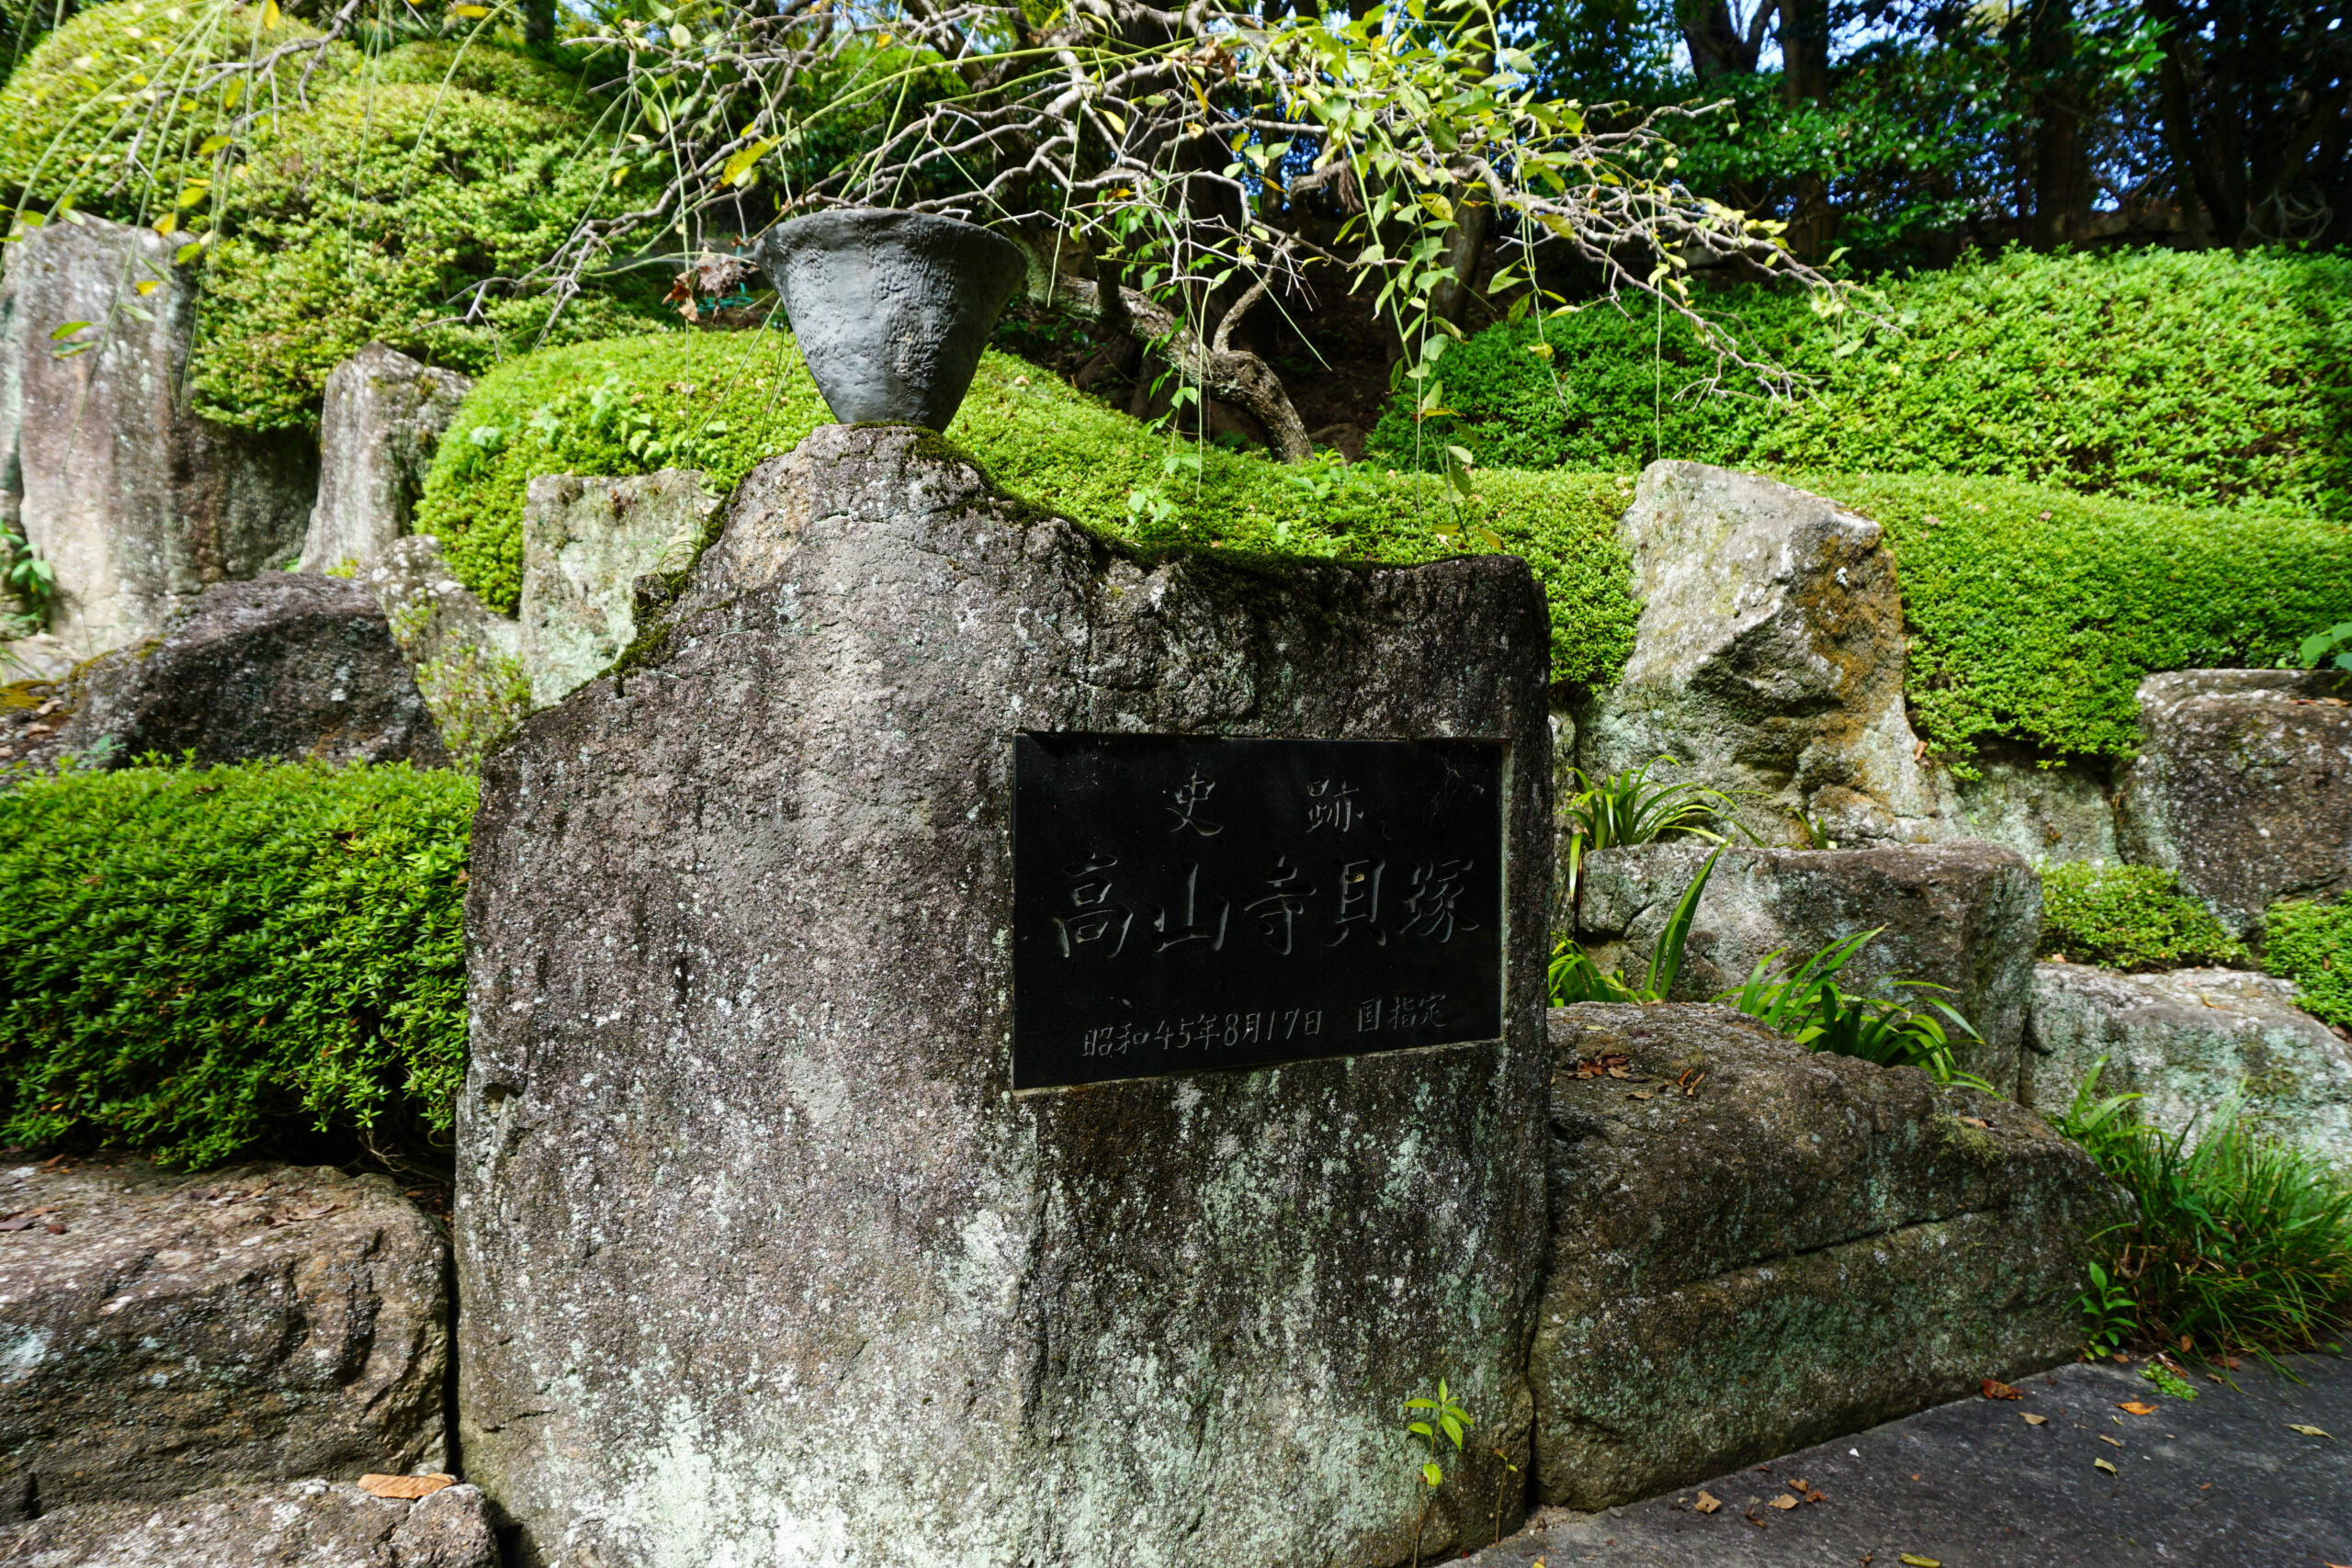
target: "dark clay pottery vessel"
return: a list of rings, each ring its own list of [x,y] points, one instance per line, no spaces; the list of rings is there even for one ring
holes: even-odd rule
[[[853,209],[809,214],[772,228],[757,243],[752,254],[776,288],[810,372],[836,419],[843,423],[890,423],[944,429],[964,399],[997,318],[1026,276],[1026,256],[1013,243],[977,226],[939,216],[872,209]]]

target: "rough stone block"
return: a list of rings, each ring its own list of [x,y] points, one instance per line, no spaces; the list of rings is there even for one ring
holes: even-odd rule
[[[2122,779],[2119,840],[2126,860],[2176,871],[2182,884],[2245,939],[2259,946],[2264,908],[2281,897],[2331,897],[2352,887],[2352,677],[2326,671],[2188,671],[2151,676],[2140,685],[2141,747]]]
[[[649,475],[616,479],[566,475],[538,476],[528,486],[524,520],[524,571],[521,593],[522,654],[537,706],[550,705],[606,669],[628,646],[635,633],[636,582],[645,574],[673,575],[694,563],[718,520],[721,499],[709,491],[701,470],[666,469]]]
[[[1692,777],[1720,787],[1760,791],[1742,814],[1766,840],[1804,842],[1801,818],[1811,818],[1838,841],[1910,840],[1931,835],[1934,803],[1921,777],[1903,698],[1905,648],[1900,592],[1880,525],[1822,498],[1766,479],[1690,462],[1650,464],[1619,529],[1634,558],[1637,596],[1644,602],[1634,651],[1621,679],[1579,714],[1578,747],[1587,773],[1599,775],[1671,756],[1679,766],[1654,768],[1653,778]]]
[[[2248,1110],[2270,1116],[2276,1131],[2352,1163],[2352,1048],[2330,1028],[2295,1007],[2293,982],[2238,970],[2196,969],[2133,975],[2072,964],[2046,963],[2036,965],[2027,1060],[2030,1102],[2052,1113],[2064,1110],[2096,1063],[2106,1057],[2097,1093],[2143,1095],[2135,1112],[2148,1123],[2174,1133],[2207,1117],[2233,1089],[2245,1087]]]
[[[413,535],[394,541],[359,578],[379,603],[451,756],[470,766],[531,708],[530,683],[520,656],[520,625],[497,615],[452,574],[435,536]]]
[[[177,240],[92,218],[40,227],[8,247],[0,295],[0,458],[26,538],[53,564],[61,592],[48,628],[82,659],[157,636],[171,615],[209,583],[249,577],[294,558],[317,487],[316,452],[299,431],[260,434],[217,426],[188,412],[181,397],[195,315],[194,272],[171,265]],[[96,323],[68,342],[93,346],[60,358],[51,330],[75,321]],[[137,301],[150,321],[116,309],[138,281],[153,279],[161,286]]]
[[[1988,1376],[2011,1380],[2076,1354],[2086,1239],[2118,1215],[2112,1190],[2088,1156],[2030,1111],[1970,1090],[1937,1089],[1922,1072],[1809,1052],[1725,1007],[1669,1004],[1647,1007],[1585,1005],[1552,1013],[1552,1265],[1530,1365],[1536,1403],[1536,1489],[1543,1501],[1591,1510],[1639,1498],[1958,1397]]]
[[[1883,928],[1840,973],[1847,990],[1885,995],[1892,982],[1917,980],[1948,988],[1934,996],[1957,1009],[1981,1034],[1984,1045],[1956,1050],[1960,1064],[2013,1095],[2018,1092],[2021,1044],[2042,917],[2039,877],[2015,851],[1965,841],[1827,852],[1726,848],[1697,908],[1674,998],[1702,1001],[1743,983],[1758,959],[1782,949],[1791,966],[1847,935]],[[1672,909],[1711,852],[1703,842],[1685,840],[1600,851],[1587,860],[1578,930],[1604,966],[1645,967]]]
[[[54,750],[89,754],[104,745],[106,761],[121,765],[152,750],[175,757],[188,750],[208,764],[275,758],[440,765],[448,760],[433,720],[372,594],[352,581],[276,572],[252,581],[215,584],[190,602],[160,639],[110,654],[80,671],[66,687],[73,715],[57,730]]]
[[[378,1498],[354,1485],[314,1479],[285,1484],[210,1489],[164,1505],[122,1502],[67,1507],[0,1531],[0,1562],[40,1568],[501,1568],[492,1522],[480,1489],[465,1484],[447,1486],[418,1501]]]
[[[1500,1472],[1488,1445],[1524,1457],[1524,1355],[1544,1245],[1542,974],[1548,872],[1547,617],[1523,562],[1491,555],[1406,569],[1244,568],[1199,553],[1146,565],[1062,520],[1008,501],[939,438],[907,427],[826,427],[745,479],[713,544],[622,668],[533,716],[486,763],[469,900],[473,1054],[459,1109],[460,1410],[468,1473],[519,1523],[529,1561],[1385,1566],[1409,1557],[1422,1487],[1401,1439],[1401,1401],[1447,1378],[1481,1425],[1423,1540],[1429,1552],[1488,1528]],[[1510,742],[1508,957],[1503,1040],[1012,1094],[1009,818],[1012,736],[1023,730],[1351,737],[1488,736]]]
[[[473,382],[457,372],[426,366],[381,344],[370,344],[332,371],[325,385],[320,432],[320,479],[300,560],[300,570],[315,573],[345,565],[365,569],[408,531],[413,510],[439,440]]]
[[[439,1466],[444,1452],[448,1250],[439,1230],[384,1177],[345,1178],[331,1168],[252,1166],[191,1177],[88,1162],[63,1171],[28,1166],[0,1176],[0,1337],[7,1368],[0,1391],[0,1517],[83,1504],[166,1499],[213,1486]]]

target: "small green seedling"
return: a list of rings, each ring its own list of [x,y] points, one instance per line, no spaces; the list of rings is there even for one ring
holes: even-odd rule
[[[1408,1432],[1426,1446],[1427,1457],[1419,1466],[1424,1488],[1422,1506],[1416,1523],[1414,1568],[1419,1568],[1423,1531],[1428,1514],[1444,1480],[1440,1437],[1450,1442],[1456,1456],[1464,1451],[1464,1437],[1473,1418],[1452,1396],[1446,1381],[1442,1378],[1436,1395],[1409,1397],[1404,1404],[1409,1417]]]

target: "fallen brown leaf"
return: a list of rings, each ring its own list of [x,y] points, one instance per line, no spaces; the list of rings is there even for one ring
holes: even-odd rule
[[[2125,1446],[2121,1441],[2107,1435],[2099,1434],[2099,1440],[2107,1442],[2120,1449]]]
[[[2116,1407],[2134,1416],[2144,1416],[2156,1413],[2158,1407],[2138,1401],[2120,1402]]]
[[[363,1490],[373,1495],[383,1498],[413,1500],[429,1495],[455,1483],[455,1477],[446,1474],[405,1475],[370,1473],[362,1476],[358,1483]]]
[[[1981,1129],[1989,1129],[1989,1122],[1984,1118],[1962,1116],[1957,1119],[1962,1122]]]
[[[1980,1386],[1983,1397],[1989,1400],[2018,1400],[2023,1396],[2017,1389],[2006,1383],[1991,1378],[1982,1379]]]
[[[1718,1510],[1724,1506],[1722,1502],[1702,1489],[1699,1494],[1696,1501],[1693,1505],[1694,1511],[1706,1515],[1711,1515]]]
[[[2021,1413],[2023,1420],[2030,1425],[2038,1427],[2046,1425],[2049,1418],[2043,1416],[2029,1413]]]
[[[1654,1097],[1649,1091],[1635,1090],[1629,1093],[1628,1098],[1638,1100],[1648,1100]]]
[[[1783,1494],[1770,1500],[1767,1506],[1775,1509],[1782,1511],[1792,1510],[1800,1506],[1799,1499],[1787,1494]]]

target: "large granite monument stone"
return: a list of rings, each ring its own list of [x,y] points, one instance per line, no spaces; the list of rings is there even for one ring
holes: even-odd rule
[[[472,1060],[459,1111],[460,1425],[467,1472],[516,1524],[522,1562],[571,1565],[898,1563],[1372,1568],[1408,1558],[1425,1499],[1402,1402],[1446,1380],[1477,1422],[1420,1535],[1426,1553],[1482,1543],[1518,1517],[1532,1406],[1523,1371],[1545,1250],[1544,919],[1549,886],[1545,607],[1522,561],[1487,556],[1405,569],[1230,564],[1205,551],[1151,563],[997,492],[975,466],[921,429],[831,426],[748,476],[699,562],[650,593],[631,650],[489,757],[469,886]]]

